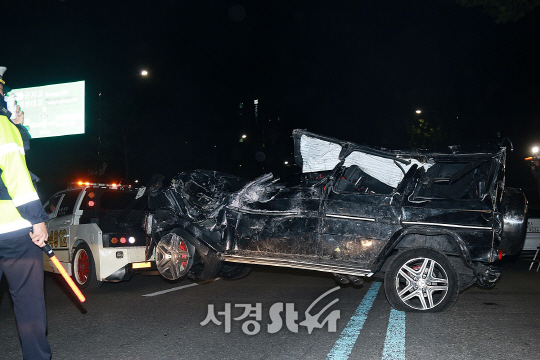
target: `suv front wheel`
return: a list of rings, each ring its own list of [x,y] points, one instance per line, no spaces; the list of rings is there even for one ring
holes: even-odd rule
[[[390,305],[397,310],[410,311],[440,312],[450,308],[458,298],[458,279],[456,271],[446,256],[436,250],[425,248],[406,249],[396,256],[385,275],[385,292]]]

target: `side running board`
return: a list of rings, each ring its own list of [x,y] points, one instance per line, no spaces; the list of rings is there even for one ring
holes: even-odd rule
[[[272,258],[256,257],[237,255],[227,255],[221,254],[220,259],[224,261],[251,264],[284,267],[294,268],[318,271],[358,276],[365,276],[369,277],[373,275],[372,271],[349,266],[335,265],[323,264],[299,260]]]

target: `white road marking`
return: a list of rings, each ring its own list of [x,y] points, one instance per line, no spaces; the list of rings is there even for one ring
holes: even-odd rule
[[[185,285],[173,288],[168,289],[166,290],[160,291],[153,293],[141,295],[147,297],[156,296],[171,292],[176,291],[187,288],[199,285],[199,283],[193,283],[191,284]],[[219,280],[219,278],[217,278],[213,281],[215,281]]]

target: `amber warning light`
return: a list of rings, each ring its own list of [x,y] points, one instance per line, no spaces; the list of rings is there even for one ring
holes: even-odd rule
[[[42,249],[49,257],[57,269],[63,277],[77,297],[81,303],[85,302],[86,300],[84,296],[80,290],[69,276],[63,266],[59,261],[49,244],[46,244]]]
[[[131,187],[131,185],[123,185],[115,183],[110,184],[98,183],[91,182],[85,181],[78,181],[70,183],[71,186],[89,186],[102,187],[106,187],[114,189],[117,189],[121,187]]]

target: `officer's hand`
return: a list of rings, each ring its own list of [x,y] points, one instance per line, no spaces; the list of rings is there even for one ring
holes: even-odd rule
[[[48,238],[48,232],[46,226],[44,222],[41,223],[35,224],[34,223],[32,231],[29,234],[32,240],[38,247],[42,247],[46,245],[46,242]]]
[[[17,111],[16,117],[13,121],[14,124],[20,124],[22,125],[24,121],[24,114],[21,110],[19,105],[16,105],[16,113]]]

